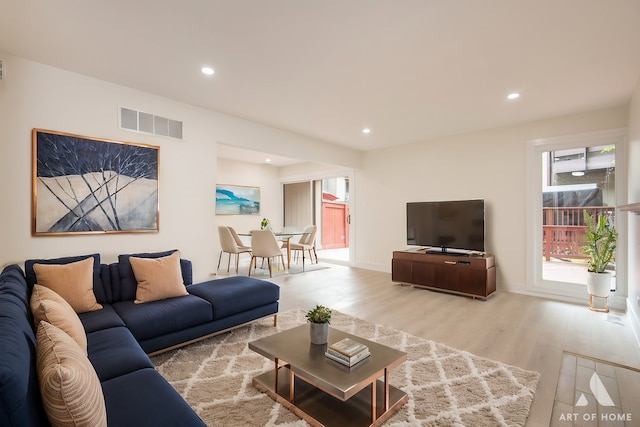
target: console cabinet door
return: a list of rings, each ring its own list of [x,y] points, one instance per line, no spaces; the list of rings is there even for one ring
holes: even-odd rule
[[[466,293],[486,297],[487,289],[487,270],[476,269],[467,267],[468,268],[460,268],[460,291]]]
[[[436,268],[437,264],[428,263],[422,262],[413,262],[413,283],[419,285],[435,287],[437,286],[436,273]]]
[[[408,260],[394,259],[392,261],[392,281],[406,283],[412,283],[412,262]]]
[[[452,291],[460,291],[460,273],[461,269],[455,264],[441,263],[443,264],[437,264],[436,275],[436,286],[439,288]]]

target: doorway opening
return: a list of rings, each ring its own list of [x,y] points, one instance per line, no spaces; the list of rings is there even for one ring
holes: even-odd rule
[[[322,245],[319,253],[319,257],[330,260],[348,262],[350,258],[349,240],[349,225],[351,220],[350,216],[349,201],[349,178],[344,177],[327,178],[321,180],[322,189],[321,204],[321,222],[322,226],[321,241]]]
[[[316,250],[320,260],[336,263],[347,263],[351,260],[350,235],[351,216],[350,203],[350,180],[348,176],[337,176],[300,182],[283,184],[283,190],[284,214],[283,223],[286,229],[301,230],[308,225],[316,225],[318,229],[316,236]]]

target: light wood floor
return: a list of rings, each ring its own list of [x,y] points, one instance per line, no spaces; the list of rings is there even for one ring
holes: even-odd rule
[[[344,313],[401,330],[485,357],[541,373],[541,378],[526,427],[549,425],[562,358],[562,351],[566,350],[634,367],[640,368],[640,349],[634,338],[627,316],[622,312],[597,313],[590,311],[586,306],[571,304],[511,293],[499,292],[486,301],[451,295],[393,283],[389,274],[380,272],[337,265],[332,265],[327,269],[297,274],[281,275],[270,280],[281,286],[281,311],[297,308],[309,309],[316,304],[325,305]],[[219,275],[227,275],[226,270],[221,269]]]

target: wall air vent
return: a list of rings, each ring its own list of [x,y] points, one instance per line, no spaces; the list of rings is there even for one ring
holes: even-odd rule
[[[166,118],[132,109],[120,107],[120,128],[126,130],[143,133],[151,134],[183,140],[183,122]]]

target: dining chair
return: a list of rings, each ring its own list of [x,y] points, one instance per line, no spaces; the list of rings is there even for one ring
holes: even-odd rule
[[[250,263],[248,276],[251,276],[252,269],[256,267],[256,258],[262,258],[267,260],[270,278],[272,275],[272,268],[271,259],[274,258],[280,257],[284,269],[284,258],[281,247],[274,234],[271,230],[253,230],[251,236],[251,245],[252,257]]]
[[[291,243],[290,248],[296,255],[299,250],[302,254],[303,264],[303,268],[304,270],[305,256],[305,251],[308,251],[311,262],[313,262],[312,250],[315,257],[317,265],[318,259],[316,250],[315,245],[317,226],[315,225],[311,225],[304,228],[303,234],[300,238],[298,242]]]
[[[230,231],[237,246],[240,247],[250,248],[250,247],[245,245],[234,228],[230,226],[228,226],[229,231]]]
[[[219,226],[218,229],[221,247],[217,269],[219,269],[223,253],[228,253],[229,255],[227,272],[229,272],[231,255],[235,253],[235,259],[236,273],[238,273],[239,255],[242,253],[247,253],[251,254],[251,247],[245,246],[241,242],[239,236],[237,242],[230,227],[226,226]]]

